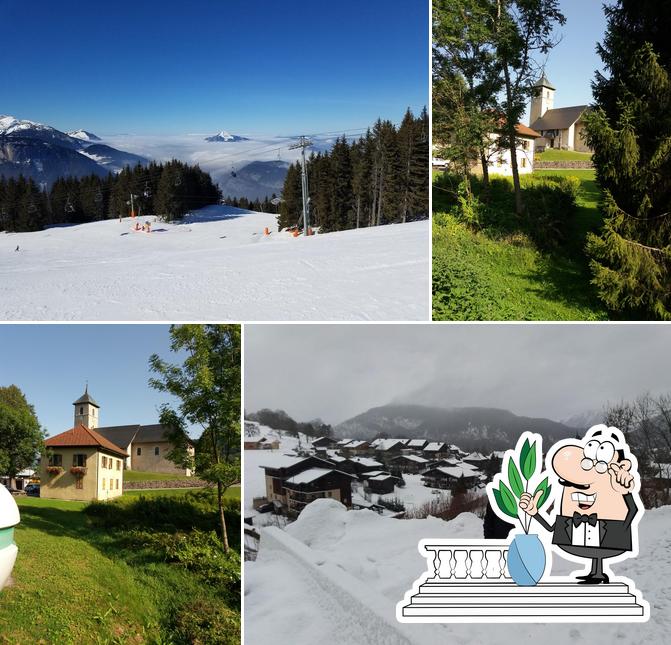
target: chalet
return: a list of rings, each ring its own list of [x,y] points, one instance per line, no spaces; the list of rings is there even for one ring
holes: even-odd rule
[[[385,494],[392,493],[398,480],[390,474],[386,473],[383,473],[370,477],[366,480],[365,487],[369,492],[382,495]]]
[[[368,471],[364,472],[359,475],[359,480],[364,481],[364,483],[367,479],[381,475],[392,475],[387,471],[377,470]]]
[[[287,496],[284,484],[286,480],[300,473],[313,468],[320,468],[326,470],[331,470],[334,466],[327,461],[318,458],[313,456],[307,457],[296,457],[285,455],[273,457],[272,465],[266,466],[261,465],[265,473],[266,495],[267,500],[282,508],[287,509]]]
[[[481,467],[485,465],[489,461],[489,457],[486,456],[479,452],[473,452],[463,457],[462,461],[469,464],[477,467]]]
[[[280,443],[278,439],[269,439],[264,436],[259,436],[261,437],[245,438],[244,445],[244,450],[274,450],[279,449]]]
[[[128,454],[96,431],[80,423],[74,427],[45,441],[47,451],[41,460],[40,489],[40,496],[44,498],[88,501],[105,500],[122,495],[124,464]]]
[[[459,484],[463,485],[466,488],[473,488],[479,483],[480,473],[477,469],[468,464],[461,464],[461,465],[450,467],[440,467],[429,469],[421,476],[425,486],[432,488],[452,490]]]
[[[400,454],[405,447],[404,441],[397,439],[384,439],[375,446],[375,456],[386,464],[392,458]]]
[[[369,450],[370,446],[367,441],[359,440],[352,440],[341,448],[342,453],[347,456],[356,455],[361,455],[366,454]]]
[[[318,437],[312,441],[312,448],[323,448],[332,449],[338,444],[337,440],[330,437]]]
[[[336,448],[342,449],[343,448],[353,440],[349,438],[345,438],[340,440],[336,442]]]
[[[119,426],[99,427],[100,407],[88,392],[88,385],[83,395],[73,403],[75,410],[74,418],[75,426],[81,425],[94,430],[116,446],[127,455],[124,464],[125,469],[131,470],[160,473],[185,475],[190,476],[193,472],[188,468],[181,468],[168,459],[168,455],[173,450],[173,445],[168,436],[168,428],[160,424],[145,425],[137,424]],[[187,448],[193,456],[194,449],[192,445]]]
[[[407,448],[418,451],[422,451],[426,445],[427,445],[428,441],[424,439],[414,439],[409,441],[406,445]]]
[[[537,146],[540,151],[546,147],[587,152],[591,151],[587,143],[584,118],[589,109],[589,105],[582,105],[559,108],[554,108],[555,89],[544,74],[534,86],[534,94],[531,99],[530,116],[530,128],[539,133],[540,137],[537,141]]]
[[[426,469],[430,463],[428,459],[411,454],[401,454],[389,460],[388,464],[393,473],[418,473]]]
[[[441,442],[430,442],[424,447],[423,451],[423,455],[426,459],[431,460],[438,460],[444,458],[448,456],[450,452],[449,446],[445,443]]]
[[[379,470],[384,465],[377,460],[367,457],[351,457],[338,464],[338,468],[343,471],[358,476],[368,471]]]
[[[351,508],[351,482],[356,479],[353,475],[336,470],[316,467],[305,470],[290,477],[284,481],[284,487],[286,494],[288,516],[297,516],[308,503],[320,498],[329,498],[337,500],[347,507]]]

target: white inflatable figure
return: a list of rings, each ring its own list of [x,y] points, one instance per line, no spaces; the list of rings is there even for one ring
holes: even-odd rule
[[[10,576],[14,566],[18,552],[18,549],[14,542],[14,527],[20,523],[20,516],[18,507],[14,499],[7,489],[2,485],[0,485],[0,589],[4,588]]]

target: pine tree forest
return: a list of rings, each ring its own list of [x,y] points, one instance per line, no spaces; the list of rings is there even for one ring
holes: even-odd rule
[[[32,180],[23,177],[6,179],[0,176],[0,229],[13,232],[34,231],[50,226],[66,223],[76,224],[131,215],[132,210],[138,217],[155,215],[166,221],[174,220],[195,209],[220,202],[221,194],[209,175],[198,167],[173,160],[163,164],[152,163],[146,166],[138,165],[104,177],[92,175],[80,178],[62,178],[57,180],[47,192]]]
[[[429,148],[429,128],[427,112],[425,108],[417,118],[408,109],[399,127],[388,121],[379,120],[361,139],[350,142],[343,136],[337,140],[330,151],[312,154],[307,163],[310,204],[310,224],[323,232],[327,232],[423,219],[428,217],[429,205],[429,175],[428,170]],[[299,225],[302,216],[301,168],[298,162],[289,167],[284,185],[278,218],[278,226],[283,229]]]

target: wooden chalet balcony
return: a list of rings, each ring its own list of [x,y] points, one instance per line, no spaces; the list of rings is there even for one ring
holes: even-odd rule
[[[407,594],[400,610],[403,622],[503,622],[509,619],[518,622],[582,621],[643,620],[644,608],[637,602],[640,597],[623,582],[597,585],[578,585],[574,579],[557,578],[531,586],[518,586],[511,578],[507,570],[508,540],[475,540],[471,541],[425,540],[420,543],[420,550],[427,559],[428,569]]]

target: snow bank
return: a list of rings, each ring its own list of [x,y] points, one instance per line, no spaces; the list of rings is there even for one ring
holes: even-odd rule
[[[280,530],[264,531],[258,561],[245,564],[245,629],[250,642],[275,642],[279,644],[349,643],[362,645],[379,643],[380,615],[394,618],[396,604],[427,565],[417,550],[419,539],[432,537],[483,538],[482,521],[472,514],[463,514],[448,523],[432,517],[424,520],[397,520],[382,517],[370,511],[347,511],[334,500],[318,500],[307,506],[296,522],[287,526],[286,533],[279,538]],[[671,617],[671,506],[647,512],[640,524],[640,554],[638,558],[614,566],[616,573],[631,577],[651,607],[651,621],[641,624],[555,624],[483,625],[471,624],[407,625],[409,631],[399,632],[410,641],[430,645],[486,643],[490,645],[507,645],[511,643],[541,643],[545,645],[579,645],[597,642],[611,642],[624,645],[669,642]],[[341,577],[328,575],[332,570],[346,575],[348,590],[353,584],[373,599],[369,602],[371,623],[363,622],[362,608],[351,606],[336,586]],[[553,556],[553,574],[567,574],[577,569],[575,564]],[[355,615],[351,630],[347,624],[349,612]],[[327,571],[327,582],[316,570]],[[363,600],[354,590],[354,602]],[[313,562],[311,566],[299,564],[304,561]]]
[[[247,320],[427,320],[430,310],[429,221],[340,232],[306,238],[276,232],[276,216],[216,205],[195,213],[180,224],[153,223],[152,234],[132,231],[136,220],[111,220],[28,233],[0,233],[0,317],[4,320]],[[267,226],[272,235],[263,235]]]

